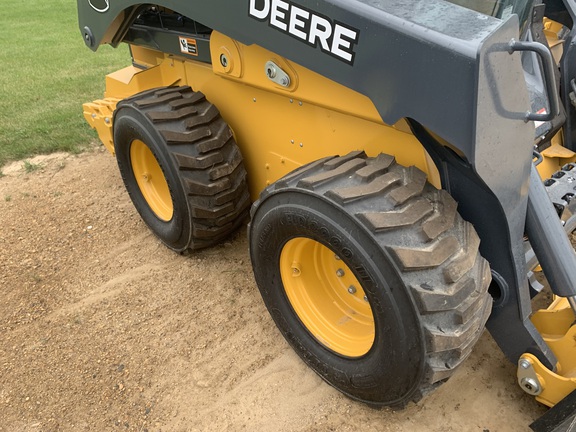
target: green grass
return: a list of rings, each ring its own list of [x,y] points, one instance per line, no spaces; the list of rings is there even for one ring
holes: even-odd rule
[[[84,122],[81,104],[102,97],[104,90],[104,75],[131,64],[127,47],[123,45],[116,49],[103,45],[95,54],[84,45],[77,23],[76,1],[72,0],[2,0],[3,17],[0,33],[0,167],[9,161],[57,151],[79,152],[98,136]]]
[[[23,163],[23,167],[26,173],[31,173],[41,168],[41,165],[37,164],[34,164],[26,160],[24,160]]]

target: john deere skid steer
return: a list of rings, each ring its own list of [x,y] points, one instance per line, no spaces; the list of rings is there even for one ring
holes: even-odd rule
[[[116,159],[128,192],[141,217],[160,240],[177,253],[216,245],[248,220],[250,252],[256,283],[278,328],[300,357],[328,383],[352,398],[374,406],[402,406],[421,397],[447,380],[467,357],[486,326],[508,358],[518,365],[517,378],[521,388],[552,409],[532,426],[536,430],[560,430],[569,427],[576,405],[576,256],[569,240],[576,226],[576,3],[568,0],[157,0],[153,5],[136,0],[78,0],[80,30],[87,46],[129,44],[133,64],[107,76],[105,98],[84,105],[84,116]],[[545,286],[555,298],[549,308],[532,312],[531,299]]]

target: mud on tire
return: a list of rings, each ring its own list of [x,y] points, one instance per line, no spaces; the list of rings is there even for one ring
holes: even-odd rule
[[[402,167],[390,156],[382,154],[370,159],[362,152],[354,152],[345,156],[322,159],[293,172],[266,189],[252,208],[252,220],[249,228],[250,250],[256,280],[266,305],[282,334],[303,360],[327,382],[352,398],[374,405],[400,406],[421,396],[450,377],[458,366],[467,358],[480,335],[491,310],[492,300],[487,291],[490,280],[489,265],[478,253],[479,239],[472,226],[460,218],[452,196],[427,184],[425,174],[414,167]],[[343,282],[348,272],[352,272],[351,279]]]
[[[230,129],[215,106],[208,102],[202,93],[192,91],[191,87],[170,87],[146,91],[119,102],[114,115],[114,139],[116,156],[124,183],[136,208],[147,225],[169,247],[180,252],[189,249],[197,249],[213,245],[230,234],[246,219],[250,202],[246,179],[246,173],[241,155]],[[146,191],[147,184],[136,176],[145,177],[148,183],[150,175],[146,171],[151,164],[160,175],[152,175],[152,182],[163,176],[168,187],[152,187],[152,194]],[[144,169],[134,162],[139,155],[144,162]]]

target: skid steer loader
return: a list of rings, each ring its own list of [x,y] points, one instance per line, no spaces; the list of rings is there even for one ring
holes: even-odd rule
[[[207,247],[222,240],[250,218],[248,230],[251,257],[256,283],[277,327],[301,358],[328,383],[352,398],[374,406],[402,406],[421,397],[448,379],[468,356],[485,326],[509,359],[517,364],[518,385],[552,410],[532,425],[535,430],[567,428],[576,407],[576,256],[569,239],[576,226],[576,25],[576,3],[566,0],[157,0],[154,5],[134,0],[78,0],[79,27],[88,48],[128,43],[133,64],[107,76],[105,98],[84,105],[84,116],[116,159],[126,188],[141,217],[160,240],[177,253]],[[547,309],[532,311],[531,300],[547,284],[555,299]]]

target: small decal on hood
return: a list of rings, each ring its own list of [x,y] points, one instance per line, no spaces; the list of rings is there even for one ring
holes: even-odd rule
[[[180,51],[183,53],[195,56],[198,56],[198,48],[196,39],[184,37],[179,36],[180,47]]]

